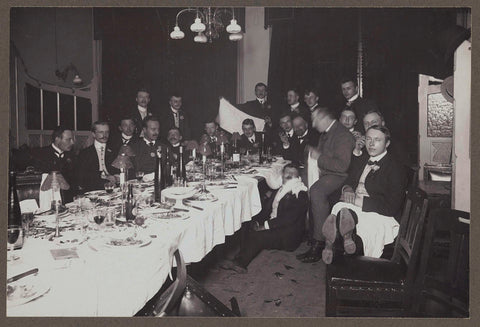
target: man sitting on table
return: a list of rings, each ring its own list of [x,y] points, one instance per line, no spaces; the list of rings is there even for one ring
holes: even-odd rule
[[[298,168],[292,164],[288,164],[283,169],[283,173],[282,178],[283,184],[279,189],[274,191],[269,201],[262,210],[257,219],[253,225],[253,230],[248,232],[245,242],[234,261],[225,260],[219,264],[222,269],[233,270],[239,273],[246,273],[248,265],[257,255],[262,249],[277,249],[281,250],[292,251],[296,249],[302,241],[305,225],[305,217],[308,207],[308,202],[307,187],[300,181]]]
[[[237,140],[237,145],[240,149],[243,155],[248,151],[250,154],[258,152],[258,149],[263,145],[262,140],[262,133],[256,132],[255,122],[251,119],[245,119],[242,123],[242,128],[243,134],[240,136],[236,131],[232,136],[232,140]]]
[[[351,254],[355,253],[377,258],[381,256],[385,245],[393,242],[398,233],[399,225],[395,218],[400,212],[404,198],[406,185],[406,179],[405,172],[402,166],[387,150],[390,144],[390,131],[385,127],[376,125],[369,128],[366,133],[366,148],[369,155],[362,156],[361,160],[355,162],[342,189],[342,202],[336,203],[321,229],[326,240],[325,247],[322,253],[322,260],[329,265],[333,258],[333,247],[337,234],[337,225],[340,234],[343,239],[343,246],[346,253]],[[355,239],[359,244],[363,243],[363,248],[358,249]],[[340,222],[336,222],[338,216]],[[356,227],[356,236],[354,233]]]
[[[163,151],[167,147],[158,140],[160,129],[160,121],[154,116],[147,116],[143,122],[143,137],[135,143],[130,146],[135,154],[134,163],[135,171],[141,171],[145,174],[149,174],[155,172],[156,156],[157,149],[161,147]]]
[[[200,139],[199,145],[203,146],[207,144],[210,146],[212,153],[215,153],[216,148],[222,143],[227,144],[229,143],[228,137],[227,137],[225,132],[218,130],[218,125],[214,120],[205,122],[204,127],[205,132]]]
[[[295,135],[294,136],[294,142],[289,143],[284,155],[284,159],[291,160],[301,166],[303,166],[305,162],[305,149],[307,145],[311,146],[316,147],[319,139],[319,134],[314,128],[310,128],[307,122],[302,116],[298,116],[294,118],[292,123]]]
[[[110,132],[108,123],[103,121],[96,121],[92,127],[92,134],[94,138],[94,144],[84,149],[79,153],[78,160],[77,180],[82,191],[87,191],[103,189],[104,185],[107,181],[116,182],[116,179],[114,175],[119,173],[118,169],[111,166],[111,164],[116,157],[116,153],[106,145],[109,138],[109,132]]]

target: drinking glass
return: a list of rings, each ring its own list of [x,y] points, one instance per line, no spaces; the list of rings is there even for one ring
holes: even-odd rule
[[[104,222],[106,214],[106,209],[104,208],[96,208],[98,209],[94,209],[93,220],[94,220],[96,224],[100,225]]]
[[[142,171],[136,171],[136,173],[135,173],[137,181],[140,182],[142,181],[144,174],[144,172]]]
[[[115,186],[115,183],[114,183],[110,181],[109,181],[104,184],[105,191],[109,194],[111,194],[112,193]]]
[[[22,232],[22,227],[18,225],[9,225],[11,226],[8,226],[7,234],[8,232],[7,240],[9,245],[10,255],[7,260],[9,261],[13,261],[19,258],[18,257],[13,253],[14,249],[14,246],[20,236]]]

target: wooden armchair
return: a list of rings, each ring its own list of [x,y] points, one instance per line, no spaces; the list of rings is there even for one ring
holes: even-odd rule
[[[439,208],[430,211],[425,239],[421,257],[421,262],[415,288],[418,292],[414,302],[414,311],[420,316],[451,317],[469,317],[469,221],[470,217],[469,213],[451,209]],[[432,244],[438,231],[448,231],[450,235],[447,258],[442,258],[432,254],[433,250]]]
[[[426,193],[418,189],[411,189],[407,194],[393,256],[391,260],[374,258],[362,256],[342,256],[333,263],[327,267],[326,282],[326,316],[410,316],[413,290],[416,274],[424,224],[428,203]]]

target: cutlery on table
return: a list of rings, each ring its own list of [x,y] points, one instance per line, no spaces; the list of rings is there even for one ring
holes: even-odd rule
[[[203,208],[196,206],[193,205],[186,201],[185,202],[184,204],[189,207],[202,211],[204,210]]]
[[[10,283],[11,283],[27,276],[32,275],[30,274],[35,274],[37,273],[39,269],[38,268],[34,268],[34,269],[29,270],[23,273],[19,274],[7,279],[7,284]]]

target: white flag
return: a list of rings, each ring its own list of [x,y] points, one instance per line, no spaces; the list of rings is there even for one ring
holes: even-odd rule
[[[264,120],[247,114],[237,108],[231,104],[224,98],[220,98],[218,114],[216,121],[220,126],[221,128],[230,133],[237,132],[241,134],[243,133],[242,128],[242,121],[249,118],[253,120],[255,124],[257,131],[263,131],[264,127]]]

